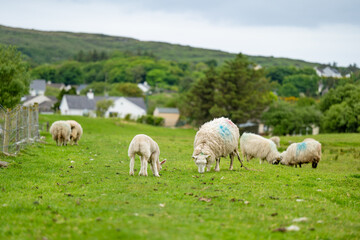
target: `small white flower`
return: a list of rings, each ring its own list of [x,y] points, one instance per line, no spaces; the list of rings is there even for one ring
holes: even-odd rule
[[[323,223],[323,220],[318,220],[317,223]]]
[[[319,192],[323,191],[321,189],[317,189],[318,193]]]
[[[75,163],[75,161],[71,161],[71,163]]]
[[[159,206],[161,207],[165,207],[165,203],[160,203]]]
[[[301,202],[305,200],[303,199],[296,199],[297,202]]]
[[[90,161],[93,161],[95,159],[91,158],[90,157]]]
[[[298,231],[301,229],[299,227],[295,225],[292,225],[288,227],[285,229],[288,231]]]
[[[308,218],[306,217],[303,217],[299,218],[293,219],[293,222],[304,222],[308,221]]]
[[[139,214],[138,213],[134,213],[134,216],[139,216]]]

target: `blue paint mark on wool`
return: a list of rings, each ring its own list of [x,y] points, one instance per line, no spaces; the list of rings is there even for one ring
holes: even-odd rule
[[[220,125],[219,128],[219,132],[223,139],[227,140],[228,139],[232,136],[230,130],[229,131],[228,127]]]
[[[303,143],[298,143],[296,149],[296,156],[297,156],[299,155],[301,151],[305,151],[307,147],[306,142],[301,142]]]

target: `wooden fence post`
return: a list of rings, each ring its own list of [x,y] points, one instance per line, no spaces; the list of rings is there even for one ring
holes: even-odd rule
[[[20,115],[21,111],[21,107],[17,107],[16,111],[15,115],[16,113],[16,151],[19,151],[21,146],[20,147],[20,142],[22,139],[20,137],[20,121],[21,117]]]
[[[27,139],[29,143],[31,141],[31,137],[32,133],[31,135],[32,125],[32,116],[31,118],[32,110],[30,106],[26,109],[28,110],[27,113],[28,113],[27,120]]]
[[[7,109],[6,113],[5,114],[4,134],[3,149],[3,151],[6,155],[8,152],[9,145],[10,139],[10,134],[11,130],[10,128],[11,124],[10,109]]]
[[[34,139],[37,140],[41,139],[40,138],[39,129],[39,117],[38,119],[39,113],[39,107],[38,103],[34,103],[34,111],[32,115],[32,122],[34,126],[34,131],[35,131],[34,135]]]

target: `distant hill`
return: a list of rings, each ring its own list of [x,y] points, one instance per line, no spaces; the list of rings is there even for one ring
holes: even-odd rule
[[[179,62],[197,62],[215,59],[219,64],[226,60],[234,58],[235,54],[217,50],[213,50],[160,42],[146,41],[142,41],[130,38],[111,36],[100,34],[75,33],[69,32],[58,32],[42,31],[8,27],[0,25],[0,44],[7,44],[16,45],[29,61],[34,65],[46,63],[52,63],[72,58],[76,54],[81,50],[86,51],[94,50],[111,52],[115,50],[123,51],[151,53],[162,59],[178,61]],[[312,67],[320,64],[285,58],[281,58],[257,56],[248,56],[250,60],[264,67],[275,66],[287,66]]]

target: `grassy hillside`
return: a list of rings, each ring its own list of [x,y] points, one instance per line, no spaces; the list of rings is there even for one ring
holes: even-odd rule
[[[81,50],[86,51],[95,50],[111,52],[115,50],[136,52],[141,51],[145,51],[150,52],[161,58],[168,60],[173,60],[181,62],[196,62],[214,59],[221,63],[226,60],[234,58],[235,54],[233,54],[217,50],[212,50],[172,44],[160,42],[152,42],[140,41],[135,39],[129,38],[110,36],[99,34],[74,33],[68,32],[50,32],[8,27],[0,25],[0,44],[9,44],[16,45],[21,52],[31,61],[35,64],[52,63],[71,58]],[[279,58],[255,56],[248,56],[251,60],[263,66],[290,65],[302,67],[307,66],[311,67],[318,64],[303,61],[283,58]]]
[[[12,163],[8,169],[0,169],[0,239],[171,239],[356,239],[360,238],[360,195],[359,191],[360,177],[360,134],[319,135],[314,137],[323,143],[323,159],[315,170],[309,165],[299,168],[265,164],[260,164],[256,159],[244,165],[258,171],[248,171],[240,168],[240,164],[236,161],[233,172],[228,170],[229,159],[222,160],[220,173],[212,171],[201,175],[197,173],[197,168],[191,158],[195,130],[169,129],[124,122],[114,119],[94,119],[79,117],[72,117],[82,124],[85,132],[79,146],[56,147],[48,133],[42,133],[49,144],[38,144],[30,147],[15,158],[1,158]],[[136,176],[129,176],[129,160],[127,156],[128,145],[134,135],[144,133],[153,137],[159,144],[161,151],[160,157],[168,160],[161,172],[161,178],[153,177],[149,168],[150,177],[141,177],[137,175],[140,166],[139,159],[135,162]],[[286,148],[288,141],[299,141],[305,137],[283,137],[281,141],[282,149]],[[301,230],[293,232],[280,232],[274,230],[296,224]],[[40,116],[41,122],[59,120],[65,116]],[[305,216],[308,221],[296,223],[292,220]]]

